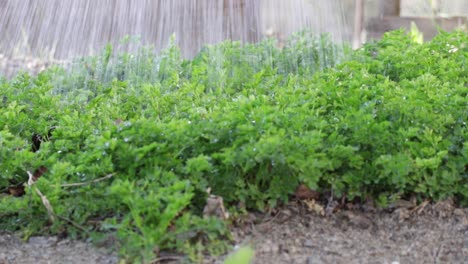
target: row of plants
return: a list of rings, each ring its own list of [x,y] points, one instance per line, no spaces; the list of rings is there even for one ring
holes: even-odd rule
[[[225,221],[203,215],[208,190],[223,198],[228,209],[235,213],[242,203],[247,210],[264,210],[289,201],[297,186],[303,183],[313,190],[349,200],[373,199],[383,208],[394,200],[410,196],[436,200],[452,197],[461,205],[468,204],[468,35],[462,32],[441,33],[430,42],[419,43],[402,31],[389,32],[378,42],[366,44],[361,50],[355,51],[333,44],[329,37],[304,32],[294,35],[282,50],[271,40],[245,45],[229,42],[205,47],[194,59],[184,60],[173,43],[158,56],[148,48],[142,48],[136,54],[114,52],[109,45],[99,56],[80,59],[68,69],[52,68],[36,76],[21,74],[11,80],[0,80],[0,188],[0,230],[21,230],[24,235],[66,233],[70,236],[99,242],[116,236],[122,255],[134,261],[149,261],[162,250],[174,250],[185,253],[195,262],[206,253],[221,254],[228,249],[230,235]],[[10,195],[25,184],[25,194]],[[50,206],[44,206],[45,197]]]

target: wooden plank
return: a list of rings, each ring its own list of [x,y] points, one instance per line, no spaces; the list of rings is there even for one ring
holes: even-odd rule
[[[355,3],[354,25],[353,36],[353,49],[357,49],[357,48],[361,47],[363,41],[362,34],[363,30],[364,14],[364,0],[356,0]]]
[[[430,0],[432,1],[424,0],[401,0],[401,11],[400,15],[403,17],[426,17],[430,18],[436,16],[447,17],[468,16],[468,0]]]

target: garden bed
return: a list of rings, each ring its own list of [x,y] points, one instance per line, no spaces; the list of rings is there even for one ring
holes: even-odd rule
[[[229,228],[251,212],[271,213],[293,200],[299,200],[315,208],[315,213],[329,216],[323,225],[336,224],[341,213],[371,202],[375,208],[390,208],[396,201],[410,201],[417,205],[449,199],[456,208],[468,204],[468,136],[467,129],[468,111],[467,36],[465,32],[443,33],[424,44],[417,33],[389,32],[380,42],[366,44],[360,51],[350,51],[347,47],[333,44],[327,36],[315,36],[307,32],[297,33],[279,50],[273,40],[243,46],[233,41],[206,47],[192,60],[184,60],[174,44],[158,55],[143,47],[137,54],[115,53],[109,45],[100,56],[80,59],[67,69],[53,67],[35,77],[25,74],[0,82],[1,115],[0,124],[0,218],[0,230],[22,233],[25,238],[36,235],[58,235],[101,243],[112,237],[122,257],[135,261],[148,261],[170,251],[181,253],[191,261],[228,252],[234,240]],[[213,210],[206,206],[211,198],[219,205]]]

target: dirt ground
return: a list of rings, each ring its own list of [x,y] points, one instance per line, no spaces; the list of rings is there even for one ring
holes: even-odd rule
[[[15,236],[10,234],[0,234],[0,264],[44,264],[85,263],[89,264],[96,263],[109,264],[118,263],[118,258],[116,254],[101,248],[96,248],[89,244],[79,241],[62,240],[60,241],[55,237],[31,237],[27,243]]]
[[[328,217],[319,216],[310,210],[307,206],[291,205],[281,211],[277,217],[269,223],[252,226],[250,235],[239,234],[239,241],[245,241],[247,236],[255,247],[255,263],[299,263],[303,264],[324,263],[468,263],[468,209],[455,209],[448,203],[440,203],[432,206],[410,208],[399,208],[391,212],[367,212],[344,211],[338,212]]]
[[[296,201],[268,215],[252,214],[238,227],[233,228],[233,234],[237,245],[252,245],[255,249],[255,264],[271,263],[294,263],[307,264],[330,263],[443,263],[468,263],[468,208],[455,208],[450,200],[430,205],[424,203],[418,206],[404,204],[387,211],[363,210],[344,210],[336,212],[329,216],[320,216],[324,212],[314,205],[300,201]],[[103,248],[96,248],[89,244],[80,241],[60,240],[55,238],[33,237],[26,244],[11,234],[1,234],[0,239],[0,264],[26,263],[119,263],[116,254]],[[222,263],[224,256],[216,259],[206,259],[205,263]],[[183,260],[179,260],[159,263],[183,263]]]

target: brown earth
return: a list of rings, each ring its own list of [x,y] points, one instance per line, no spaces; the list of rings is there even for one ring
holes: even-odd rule
[[[251,213],[239,227],[233,228],[233,235],[237,245],[252,245],[255,249],[255,263],[298,263],[302,264],[325,263],[468,263],[468,208],[456,208],[449,200],[434,204],[423,203],[417,206],[402,202],[391,210],[377,211],[373,209],[338,211],[329,216],[320,216],[324,212],[320,206],[310,202],[296,201],[268,215]],[[0,264],[21,263],[119,263],[116,254],[102,248],[96,248],[82,241],[59,240],[55,238],[37,237],[32,238],[26,243],[12,235],[4,234],[0,236]],[[206,259],[204,263],[222,263],[223,257]],[[163,263],[183,263],[183,260],[172,261]]]
[[[344,211],[338,212],[329,217],[318,216],[316,212],[311,212],[310,206],[290,205],[281,211],[277,217],[271,222],[252,226],[248,232],[238,231],[238,241],[243,242],[248,240],[254,245],[256,250],[255,263],[299,263],[303,264],[324,263],[468,263],[468,209],[456,209],[448,202],[431,205],[410,208],[399,207],[392,212],[380,212]]]

